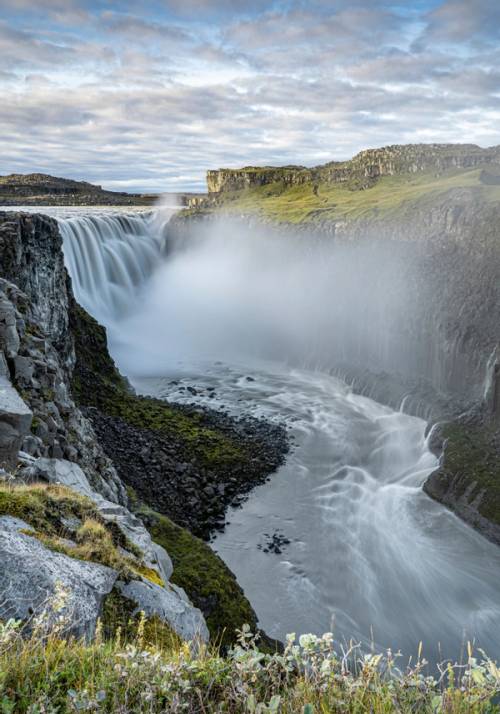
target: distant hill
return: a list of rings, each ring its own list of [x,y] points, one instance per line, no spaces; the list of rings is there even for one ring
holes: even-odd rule
[[[500,146],[485,148],[470,144],[407,144],[364,150],[348,161],[334,161],[311,168],[301,166],[228,168],[208,171],[207,176],[208,196],[188,199],[189,213],[223,212],[239,215],[255,214],[265,221],[296,224],[321,225],[330,229],[347,221],[364,219],[372,221],[392,217],[402,219],[403,214],[426,201],[445,200],[450,193],[465,191],[488,203],[500,203]]]
[[[214,194],[245,189],[275,183],[280,181],[289,186],[307,183],[341,183],[348,184],[354,189],[370,188],[381,177],[432,171],[442,172],[454,169],[467,169],[493,164],[500,165],[500,146],[484,149],[474,144],[410,144],[406,145],[394,145],[362,151],[348,161],[332,161],[320,166],[309,168],[303,166],[261,167],[252,166],[235,169],[224,168],[207,171],[207,184],[209,193]]]
[[[153,205],[158,198],[160,194],[138,194],[105,190],[100,186],[84,181],[79,181],[37,173],[30,174],[12,174],[0,177],[0,206],[25,205]],[[187,198],[196,194],[182,194],[181,199],[184,203]]]

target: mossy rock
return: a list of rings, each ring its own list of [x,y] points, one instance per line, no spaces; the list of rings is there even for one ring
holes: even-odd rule
[[[138,514],[144,520],[154,540],[166,549],[172,559],[174,568],[171,581],[184,589],[194,605],[202,611],[205,617],[212,641],[224,648],[233,644],[236,639],[235,631],[245,624],[249,625],[254,633],[257,629],[257,617],[233,574],[216,553],[205,543],[174,523],[168,518],[144,506]]]
[[[100,520],[100,515],[92,502],[88,498],[84,497],[65,487],[56,485],[12,486],[6,484],[0,484],[0,516],[5,515],[16,517],[25,521],[36,530],[44,533],[49,536],[59,536],[65,531],[64,520],[69,519],[76,519],[82,522],[88,519]]]
[[[468,501],[474,501],[479,495],[478,510],[479,514],[494,524],[500,525],[500,455],[496,446],[495,433],[492,427],[455,422],[451,422],[441,427],[441,436],[445,444],[443,463],[438,472],[438,477],[449,483],[453,483],[454,492],[458,496],[463,496],[467,490]]]
[[[63,486],[38,484],[31,486],[0,484],[0,516],[6,515],[18,518],[26,522],[30,527],[25,534],[38,538],[47,548],[77,559],[98,563],[114,569],[126,580],[144,578],[158,585],[165,585],[157,571],[146,566],[142,561],[142,552],[130,542],[115,523],[103,519],[91,500]],[[68,527],[68,522],[76,523],[74,527]],[[128,551],[131,555],[124,554],[123,550]],[[68,538],[73,540],[72,544],[68,543]]]

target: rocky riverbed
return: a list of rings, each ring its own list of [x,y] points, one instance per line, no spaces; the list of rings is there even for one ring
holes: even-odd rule
[[[156,431],[131,425],[121,418],[107,415],[94,408],[83,409],[91,421],[103,448],[116,467],[122,481],[133,489],[141,499],[200,537],[207,539],[214,530],[223,530],[225,522],[225,513],[228,507],[238,505],[254,486],[266,480],[282,463],[288,449],[286,430],[282,427],[262,420],[247,418],[236,419],[224,413],[197,406],[175,406],[183,415],[199,417],[206,428],[215,429],[231,438],[231,442],[246,454],[246,458],[237,462],[219,463],[216,468],[201,464],[198,459],[187,451],[181,438],[166,438]]]

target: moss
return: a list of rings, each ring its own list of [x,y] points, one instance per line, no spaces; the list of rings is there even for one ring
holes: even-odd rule
[[[117,369],[108,351],[105,329],[100,325],[78,305],[73,301],[70,312],[72,332],[75,340],[76,363],[72,379],[72,391],[79,406],[94,407],[106,415],[123,419],[128,424],[138,428],[150,430],[180,442],[191,459],[195,458],[203,467],[214,468],[239,464],[249,456],[243,448],[222,432],[204,425],[202,414],[187,414],[182,410],[156,398],[138,396],[132,393],[127,382]]]
[[[90,500],[62,486],[52,485],[16,486],[0,485],[0,515],[8,515],[22,519],[35,529],[42,531],[48,535],[58,535],[65,530],[63,520],[67,518],[76,518],[82,521],[88,518],[100,518],[97,510]]]
[[[104,600],[101,619],[105,639],[113,639],[119,634],[121,641],[132,642],[141,639],[144,645],[167,651],[178,649],[181,643],[181,639],[169,625],[156,616],[141,620],[141,614],[133,614],[137,608],[137,603],[121,594],[115,587]]]
[[[201,609],[205,616],[212,641],[226,647],[236,642],[235,631],[245,624],[249,624],[254,632],[257,628],[257,618],[235,577],[219,557],[208,545],[174,523],[166,517],[144,507],[139,513],[144,519],[154,540],[166,549],[172,559],[174,568],[171,581],[184,589],[195,606]]]
[[[1,485],[0,490],[0,515],[10,515],[26,521],[32,529],[26,533],[37,538],[49,548],[74,558],[102,564],[117,570],[122,578],[129,579],[145,578],[158,585],[165,585],[157,571],[148,567],[142,562],[123,554],[119,548],[124,548],[140,558],[144,554],[135,546],[129,542],[115,523],[103,521],[99,513],[90,500],[62,486],[13,486]],[[81,524],[74,534],[64,524],[65,519],[77,519]],[[65,542],[68,537],[74,538],[76,542],[74,546]]]
[[[457,491],[457,496],[463,494],[468,488],[472,488],[470,495],[470,501],[482,494],[478,509],[480,514],[492,522],[500,525],[500,456],[494,444],[494,433],[492,429],[487,427],[466,425],[458,422],[452,422],[442,427],[442,435],[446,442],[443,462],[440,471],[446,478],[454,480],[454,486]]]

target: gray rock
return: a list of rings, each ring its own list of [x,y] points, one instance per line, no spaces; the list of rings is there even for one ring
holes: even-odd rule
[[[11,468],[15,467],[18,453],[24,438],[28,433],[30,429],[32,418],[32,413],[16,391],[5,377],[0,377],[0,467],[7,468]]]
[[[140,549],[143,555],[143,559],[146,565],[157,570],[165,583],[167,583],[173,571],[173,567],[172,562],[168,554],[160,545],[153,543],[150,535],[141,520],[124,507],[106,500],[102,498],[99,494],[94,493],[93,499],[102,517],[106,520],[115,522],[130,542]]]
[[[50,483],[59,484],[66,486],[81,494],[86,496],[94,500],[96,495],[90,485],[86,476],[80,466],[72,462],[61,459],[39,458],[34,463],[39,478]]]
[[[20,344],[20,339],[17,331],[16,322],[16,313],[14,305],[2,294],[0,294],[0,347],[5,353],[8,358],[14,358],[17,354]]]
[[[127,583],[117,581],[117,587],[123,595],[137,604],[135,613],[142,611],[149,617],[156,615],[169,624],[175,632],[184,639],[189,641],[198,640],[207,642],[209,638],[208,630],[203,616],[200,610],[192,606],[187,599],[180,596],[177,590],[168,585],[163,588],[150,582],[142,581],[134,581]]]
[[[0,353],[0,377],[3,377],[8,378],[9,376],[9,371],[6,359],[4,354],[1,350]]]
[[[77,637],[92,638],[103,600],[113,587],[117,576],[115,571],[105,566],[71,558],[63,554],[51,551],[35,538],[19,532],[30,527],[23,520],[3,515],[0,519],[0,619],[14,618],[28,622],[32,621],[33,616],[38,617],[45,611],[46,615],[45,624],[48,628],[53,625],[58,617],[64,617],[64,631]],[[60,609],[54,612],[51,606],[57,598],[62,600]]]
[[[163,548],[153,542],[150,535],[141,520],[124,507],[105,498],[93,490],[84,472],[76,463],[61,459],[38,458],[33,465],[39,478],[48,482],[64,485],[89,498],[94,502],[101,515],[105,520],[115,522],[123,533],[143,554],[143,561],[150,567],[157,569],[164,582],[168,582],[173,570],[171,559]]]
[[[23,452],[35,457],[40,456],[41,452],[42,443],[40,439],[32,434],[28,434],[28,435],[24,437],[21,447]]]
[[[25,384],[29,384],[33,378],[34,370],[34,366],[32,360],[27,357],[18,355],[14,359],[14,365],[16,382],[21,382]]]

